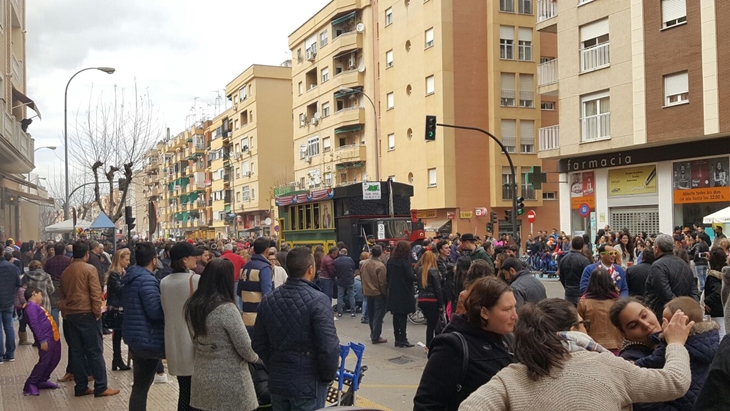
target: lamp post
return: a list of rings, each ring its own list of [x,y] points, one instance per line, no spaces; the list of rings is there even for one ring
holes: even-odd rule
[[[67,118],[67,98],[69,86],[74,77],[84,71],[91,70],[97,70],[102,71],[108,74],[112,74],[115,72],[115,68],[109,67],[89,67],[80,70],[71,76],[65,88],[64,103],[64,133],[65,165],[65,191],[64,214],[64,220],[69,220],[69,173],[68,150]]]
[[[57,147],[55,146],[43,146],[34,149],[34,153],[38,151],[39,150],[43,149],[56,150]],[[31,172],[29,172],[28,175],[28,181],[32,183],[30,180],[31,180]]]
[[[371,98],[365,93],[362,90],[350,88],[341,88],[338,90],[342,93],[358,93],[364,96],[371,104],[373,108],[374,120],[375,144],[376,181],[380,182],[379,155],[379,139],[377,123],[378,121],[377,110],[376,106]]]

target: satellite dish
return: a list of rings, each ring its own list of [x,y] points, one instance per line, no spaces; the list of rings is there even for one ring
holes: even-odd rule
[[[268,226],[269,225],[271,225],[272,221],[272,219],[267,217],[264,221],[264,224]]]
[[[365,29],[365,25],[362,23],[358,23],[356,26],[356,30],[358,33],[362,33]]]

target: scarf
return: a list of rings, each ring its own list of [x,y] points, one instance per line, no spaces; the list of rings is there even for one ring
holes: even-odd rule
[[[557,333],[563,345],[569,353],[584,351],[589,351],[601,353],[609,351],[596,342],[589,336],[581,332],[573,331],[564,331]]]

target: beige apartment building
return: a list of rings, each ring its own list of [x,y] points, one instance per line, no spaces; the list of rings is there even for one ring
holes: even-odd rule
[[[544,106],[537,89],[536,76],[542,35],[536,31],[533,0],[504,0],[497,2],[470,2],[333,0],[288,37],[293,59],[292,70],[295,179],[289,190],[311,190],[367,180],[393,180],[414,185],[413,208],[418,209],[430,232],[475,232],[483,235],[490,211],[496,211],[501,221],[513,200],[508,162],[498,145],[481,133],[439,127],[435,141],[425,141],[425,116],[436,115],[440,123],[485,128],[498,136],[509,151],[514,161],[518,196],[525,197],[525,209],[537,211],[536,229],[550,228],[557,213],[557,175],[551,174],[541,190],[535,190],[525,177],[534,165],[548,171],[555,162],[544,163],[537,156],[536,136],[544,113],[555,118],[557,97],[546,97]]]
[[[604,1],[600,0],[557,1],[537,0],[537,29],[544,33],[556,33],[559,58],[540,65],[539,91],[544,95],[559,95],[559,125],[539,130],[540,158],[557,160],[560,177],[560,225],[565,231],[594,233],[606,225],[616,228],[627,228],[633,233],[644,231],[648,233],[671,232],[674,226],[688,226],[701,222],[722,224],[720,220],[706,217],[729,206],[728,164],[730,154],[730,102],[719,97],[730,92],[730,35],[726,22],[730,16],[730,3],[723,0]]]
[[[29,120],[40,115],[35,103],[26,95],[26,51],[25,0],[0,1],[0,42],[3,46],[0,55],[0,98],[0,241],[9,238],[24,241],[39,238],[41,226],[39,227],[41,207],[54,204],[48,197],[43,188],[38,186],[38,181],[30,182],[27,176],[34,168],[34,141],[31,135],[32,127]],[[36,113],[28,112],[28,107]]]

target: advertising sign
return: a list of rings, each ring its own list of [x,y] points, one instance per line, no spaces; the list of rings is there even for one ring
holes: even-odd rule
[[[730,187],[728,187],[728,177],[729,157],[724,157],[678,162],[673,163],[673,174],[674,204],[681,204],[713,202],[725,202],[730,201]]]
[[[633,167],[609,170],[608,176],[609,182],[609,197],[637,195],[638,194],[657,194],[656,165],[646,165]]]
[[[461,211],[460,214],[460,218],[463,219],[468,219],[473,217],[473,212],[469,211]]]
[[[417,218],[422,219],[433,219],[437,217],[437,211],[435,210],[418,210],[417,213]]]
[[[595,190],[594,186],[595,182],[594,172],[590,171],[591,172],[581,172],[572,174],[570,178],[571,202],[571,209],[579,209],[580,205],[584,203],[588,204],[591,208],[595,208]]]
[[[366,182],[363,182],[363,189],[362,187],[363,195],[363,200],[381,200],[381,188],[379,182],[370,183]]]
[[[476,217],[482,217],[487,215],[487,209],[483,207],[480,207],[475,209],[475,213]]]

